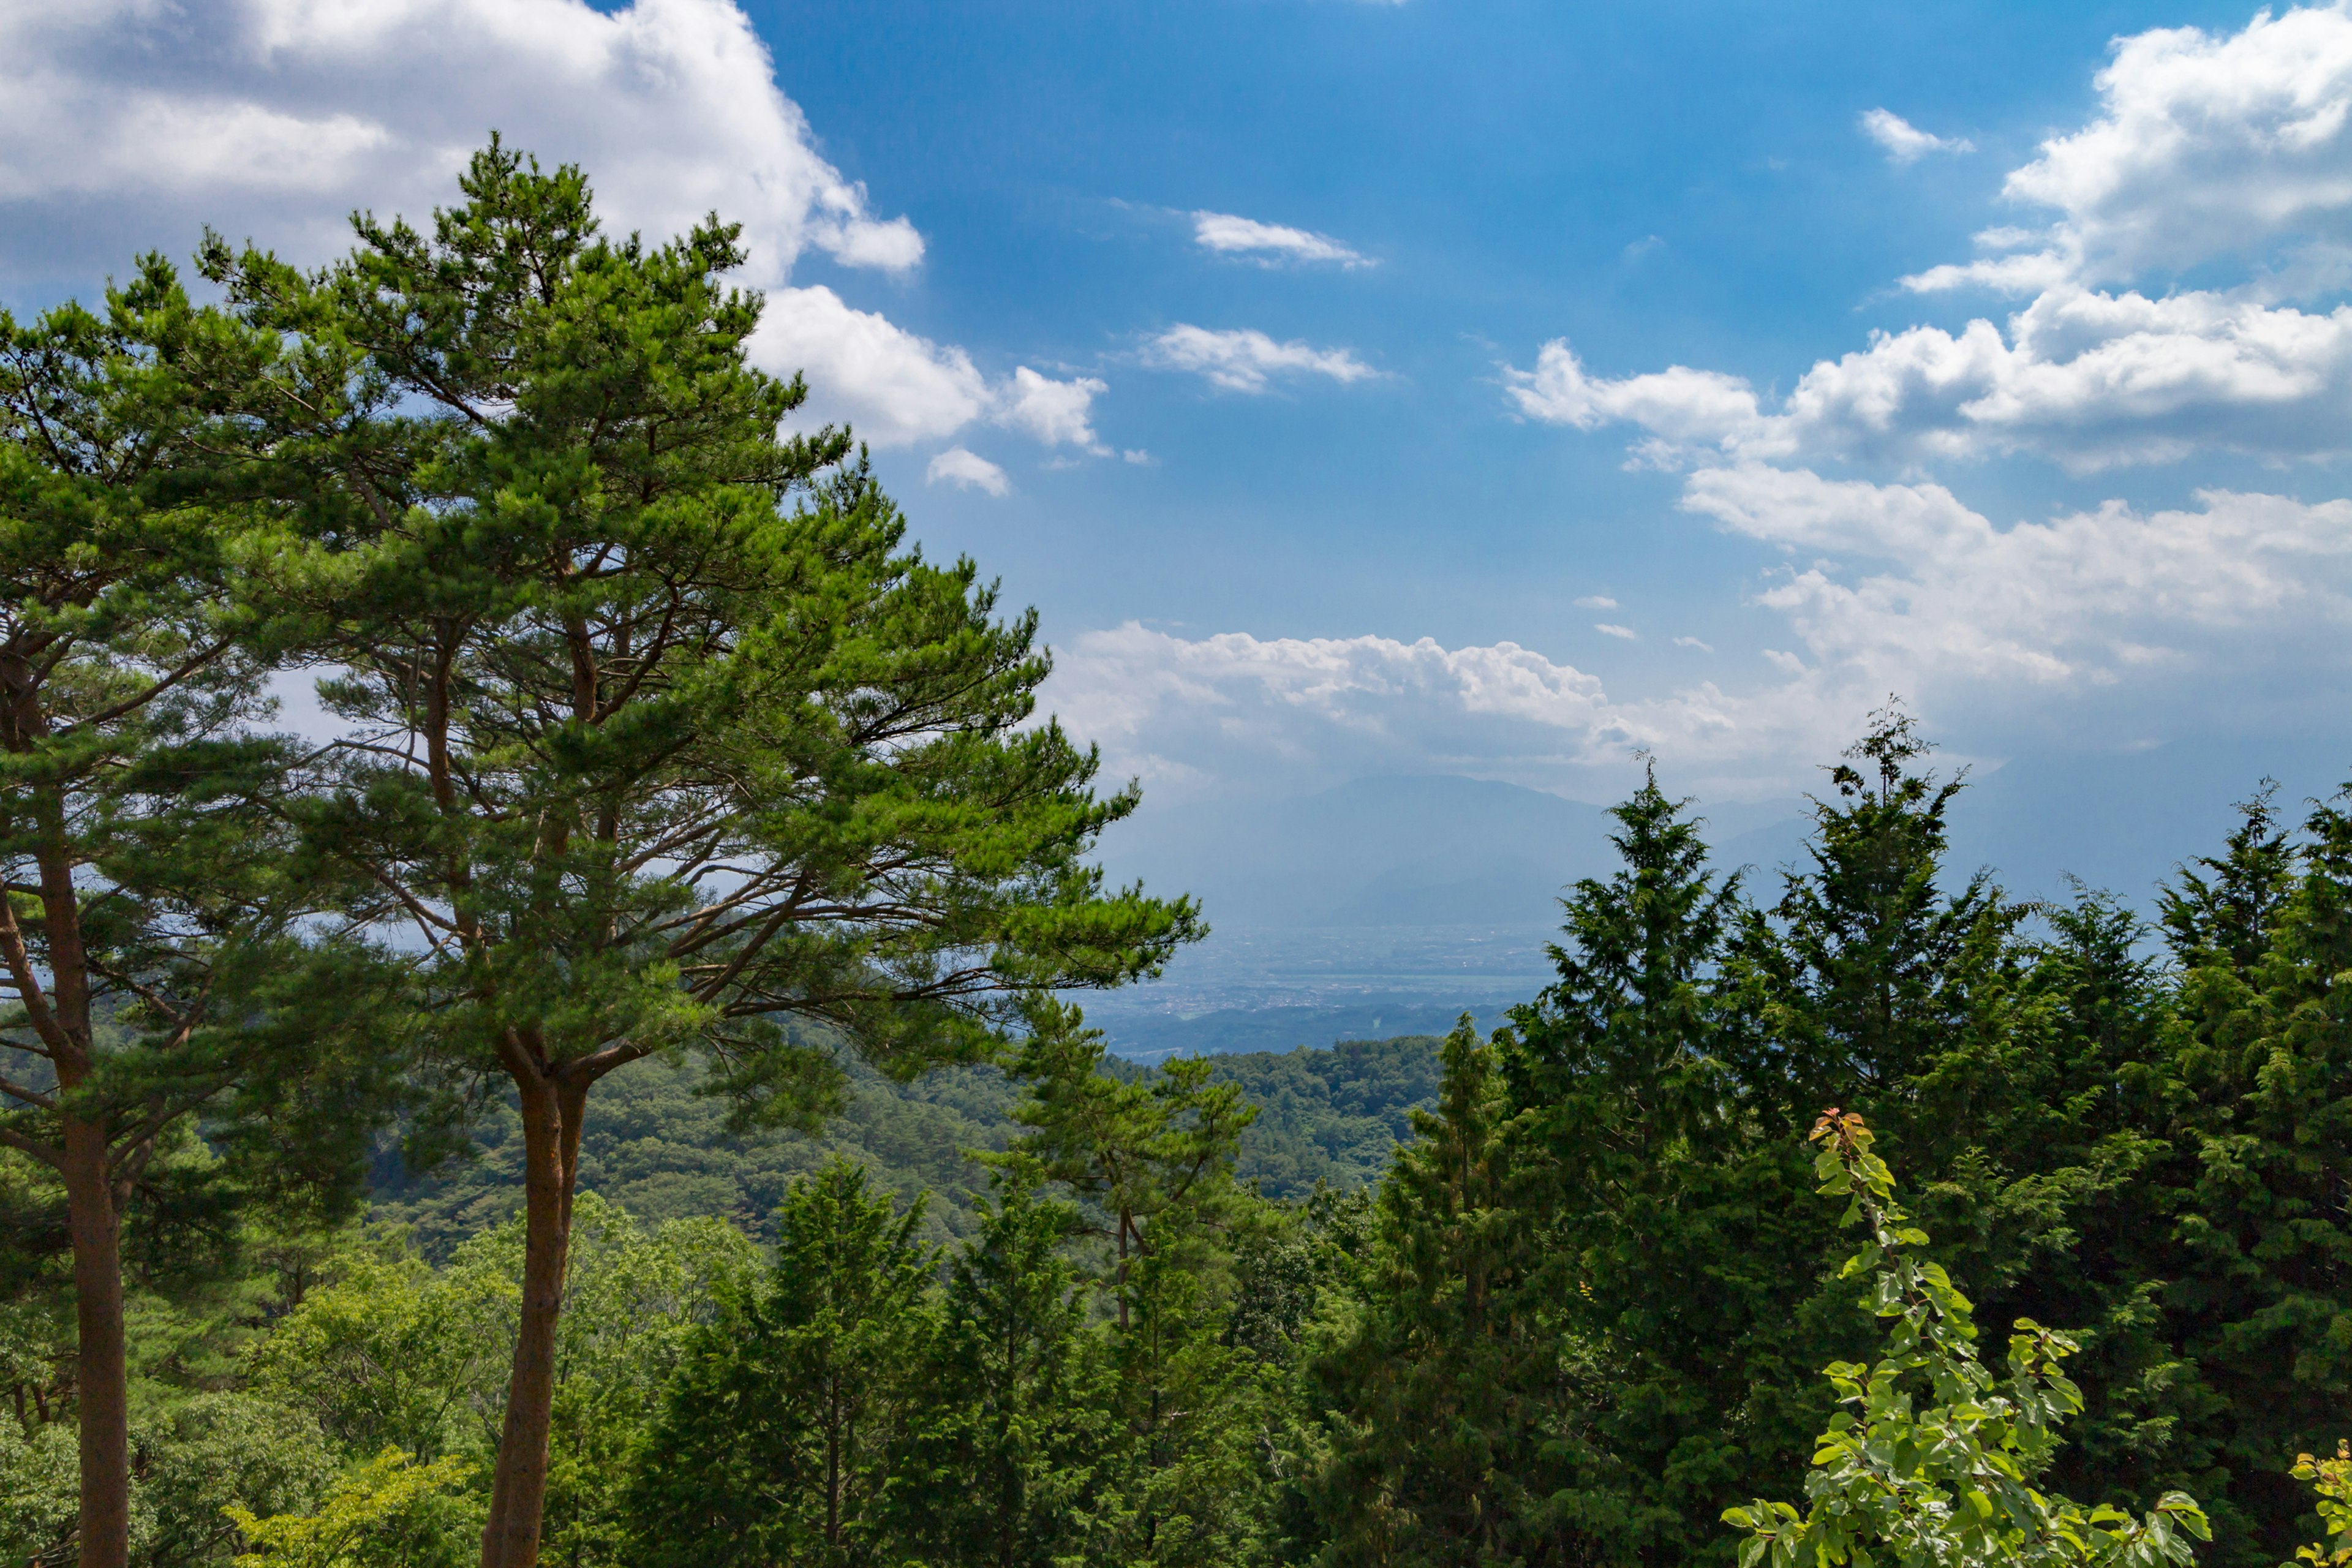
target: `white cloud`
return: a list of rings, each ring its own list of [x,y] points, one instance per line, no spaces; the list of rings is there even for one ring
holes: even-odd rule
[[[1621,625],[1603,623],[1595,623],[1593,629],[1607,636],[1627,640],[1638,640],[1638,635],[1633,628]]]
[[[1843,458],[1906,465],[2023,452],[2049,458],[2076,471],[2177,459],[2204,448],[2284,458],[2323,457],[2352,450],[2352,307],[2313,313],[2206,289],[2154,298],[2055,286],[2000,326],[1979,319],[1956,333],[1929,325],[1873,335],[1866,348],[1813,364],[1773,409],[1744,378],[1683,366],[1616,379],[1591,376],[1564,339],[1543,345],[1533,370],[1505,369],[1507,392],[1522,416],[1587,429],[1622,421],[1648,432],[1635,450],[1640,461],[1679,464],[1713,452],[1744,460]]]
[[[1120,454],[1122,460],[1129,464],[1140,467],[1155,466],[1157,460],[1148,450],[1140,448],[1124,449]]]
[[[811,418],[853,420],[859,437],[885,447],[950,436],[989,412],[994,398],[986,380],[961,348],[940,346],[898,327],[882,316],[851,308],[827,287],[772,289],[751,351],[755,362],[782,372],[804,370],[813,393],[806,411]]]
[[[1682,505],[1730,529],[1800,555],[1830,554],[1791,566],[1759,601],[1787,616],[1812,663],[1911,691],[2039,688],[2074,695],[2137,682],[2143,694],[2193,676],[2225,679],[2290,647],[2293,658],[2340,663],[2328,648],[2352,623],[2352,500],[2309,504],[2277,495],[2200,491],[2198,509],[2137,512],[2121,503],[2000,529],[1938,484],[1876,485],[1759,466],[1702,470],[1690,477]]]
[[[1079,378],[1066,382],[1050,379],[1025,366],[1017,367],[1013,379],[998,395],[994,422],[1028,435],[1046,446],[1071,445],[1096,455],[1108,455],[1108,449],[1098,439],[1090,424],[1091,401],[1108,389],[1099,379]]]
[[[1885,150],[1891,163],[1904,166],[1932,152],[1964,153],[1975,151],[1973,143],[1964,139],[1940,137],[1919,130],[1882,106],[1869,110],[1859,117],[1860,129]]]
[[[1619,602],[1608,595],[1593,595],[1578,597],[1571,602],[1578,607],[1602,610],[1616,609]]]
[[[932,458],[926,470],[926,483],[950,482],[962,489],[978,489],[996,498],[1009,494],[1010,482],[1002,468],[961,447],[954,447],[941,452]]]
[[[1513,643],[1459,647],[1381,637],[1262,638],[1237,633],[1190,638],[1134,625],[1083,635],[1063,648],[1047,700],[1077,734],[1102,742],[1114,773],[1137,773],[1179,795],[1278,782],[1302,787],[1372,772],[1465,772],[1594,796],[1622,784],[1634,747],[1654,751],[1687,789],[1745,799],[1803,786],[1870,709],[1899,690],[1933,726],[2016,733],[2037,723],[2131,731],[2198,715],[2238,722],[2266,703],[2307,712],[2315,682],[2332,693],[2352,688],[2352,502],[2207,490],[2193,508],[2140,511],[2117,504],[2000,528],[1934,483],[1879,485],[1748,465],[1695,473],[1683,505],[1725,528],[1785,551],[1790,564],[1768,577],[1754,603],[1780,620],[1787,645],[1711,668],[1746,664],[1747,676],[1631,698],[1612,695],[1597,677]],[[1677,636],[1675,646],[1715,652],[1706,640]]]
[[[2282,242],[2341,250],[2352,243],[2352,13],[2337,5],[2260,13],[2239,33],[2218,37],[2194,27],[2154,30],[2122,39],[2095,82],[2103,112],[2082,130],[2044,142],[2038,158],[2010,174],[2004,192],[2021,204],[2055,209],[2061,216],[2051,236],[2056,247],[2077,258],[2085,281],[2127,279],[2222,257],[2258,258]]]
[[[1250,394],[1267,391],[1272,376],[1319,374],[1344,384],[1378,376],[1379,373],[1345,349],[1318,349],[1299,341],[1278,342],[1262,331],[1245,329],[1215,331],[1181,323],[1153,337],[1143,347],[1145,363],[1202,374],[1218,386]]]
[[[743,225],[747,282],[768,291],[768,313],[751,348],[755,363],[778,373],[807,372],[814,417],[851,420],[860,437],[885,447],[944,437],[984,419],[1054,445],[1103,452],[1088,416],[1100,380],[1055,380],[1024,367],[992,382],[961,348],[936,343],[845,301],[831,287],[793,285],[793,266],[813,250],[844,266],[902,273],[921,262],[925,241],[907,217],[877,215],[866,190],[824,159],[801,110],[777,87],[768,49],[732,0],[642,0],[611,12],[572,0],[234,0],[188,9],[155,0],[95,0],[71,6],[0,0],[0,279],[82,289],[145,247],[185,253],[206,223],[306,263],[326,259],[350,243],[345,216],[356,207],[418,218],[456,198],[455,175],[495,126],[515,148],[586,169],[608,227],[666,238],[714,211]]]
[[[516,146],[587,167],[605,210],[620,224],[667,237],[715,209],[741,224],[759,280],[779,283],[812,247],[849,265],[902,271],[921,260],[924,241],[907,219],[875,215],[866,192],[818,153],[802,111],[777,89],[768,52],[741,12],[725,0],[646,0],[607,14],[574,0],[228,0],[189,9],[149,0],[92,0],[68,6],[18,0],[0,9],[0,267],[17,276],[70,277],[122,264],[143,244],[185,252],[207,220],[238,237],[249,231],[299,259],[319,260],[346,242],[343,216],[355,205],[419,216],[453,197],[453,175],[495,126]]]
[[[1076,735],[1102,745],[1110,774],[1141,776],[1159,801],[1216,794],[1235,787],[1307,789],[1371,773],[1470,773],[1601,799],[1638,778],[1637,751],[1652,751],[1675,769],[1677,785],[1717,800],[1785,795],[1811,782],[1814,763],[1850,739],[1853,727],[1886,692],[1842,670],[1801,669],[1742,697],[1706,682],[1633,701],[1612,698],[1597,677],[1512,642],[1450,647],[1426,637],[1262,638],[1240,632],[1192,637],[1131,624],[1082,635],[1061,647],[1044,701]]]
[[[1372,259],[1327,236],[1294,227],[1268,224],[1232,215],[1205,211],[1192,212],[1195,242],[1203,248],[1222,254],[1248,256],[1269,266],[1283,262],[1329,263],[1351,269],[1375,265]]]
[[[1505,384],[1518,414],[1587,429],[1619,421],[1641,427],[1636,463],[1856,460],[1908,468],[2020,452],[2049,458],[2077,472],[2225,450],[2271,459],[2324,458],[2352,451],[2352,308],[2298,304],[2352,288],[2352,10],[2342,5],[2262,15],[2232,35],[2165,28],[2122,39],[2096,81],[2101,111],[2087,126],[2049,140],[2004,185],[2012,202],[2057,213],[2045,227],[1997,225],[1978,235],[1978,257],[1933,267],[1901,280],[1915,294],[1982,286],[2027,299],[2007,319],[1874,333],[1866,347],[1811,365],[1776,404],[1742,378],[1685,365],[1615,378],[1591,375],[1563,339],[1543,346],[1532,369],[1506,368]],[[1928,146],[1894,115],[1874,110],[1864,126],[1896,155]],[[2239,282],[2173,287],[2178,269],[2228,261],[2245,268]],[[2128,287],[2151,273],[2166,286]]]

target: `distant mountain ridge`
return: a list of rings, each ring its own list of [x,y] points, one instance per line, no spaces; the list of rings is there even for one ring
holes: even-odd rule
[[[1440,1030],[1465,1008],[1484,1021],[1536,993],[1550,975],[1542,947],[1559,931],[1559,899],[1579,877],[1611,875],[1618,867],[1607,809],[1505,783],[1442,775],[1367,777],[1305,797],[1240,799],[1145,809],[1105,837],[1103,861],[1114,879],[1199,896],[1213,932],[1206,943],[1180,956],[1164,980],[1087,1001],[1118,1050],[1149,1061],[1176,1054],[1276,1048],[1359,1031]],[[2233,820],[2232,805],[2273,776],[2288,819],[2300,819],[2305,797],[2332,795],[2352,769],[2352,742],[2319,734],[2258,749],[2172,745],[2129,752],[2029,754],[1976,771],[1951,809],[1949,873],[1960,879],[1986,867],[2013,897],[2067,898],[2074,879],[2151,910],[2157,888],[2183,860],[2215,852]],[[1696,803],[1717,868],[1748,868],[1748,896],[1766,904],[1779,897],[1780,868],[1803,862],[1811,814],[1803,798],[1761,803]]]

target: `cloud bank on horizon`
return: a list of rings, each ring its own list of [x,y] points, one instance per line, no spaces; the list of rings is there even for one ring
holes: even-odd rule
[[[1628,465],[1673,476],[1676,507],[1655,528],[1711,529],[1772,563],[1746,605],[1775,629],[1759,653],[1725,653],[1654,605],[1592,595],[1585,624],[1640,667],[1612,680],[1515,642],[1188,630],[1125,620],[1065,637],[1049,698],[1073,729],[1171,795],[1320,784],[1364,772],[1466,772],[1597,797],[1622,783],[1636,748],[1656,752],[1707,793],[1754,795],[1799,784],[1891,689],[1928,713],[2088,714],[2123,737],[2139,714],[2182,703],[2242,718],[2264,703],[2262,671],[2285,665],[2340,680],[2352,601],[2352,510],[2333,468],[2352,439],[2352,16],[2342,4],[2259,14],[2234,32],[2159,27],[2121,38],[2093,79],[2095,110],[2009,172],[1969,254],[1884,281],[1925,319],[1792,370],[1784,393],[1706,365],[1592,367],[1565,334],[1500,370],[1500,411],[1579,440],[1629,435]],[[890,289],[923,274],[933,242],[828,159],[752,23],[730,0],[643,0],[606,12],[574,0],[220,0],[199,14],[133,0],[61,7],[0,0],[0,281],[20,291],[79,289],[161,233],[191,238],[206,221],[315,261],[341,248],[348,210],[425,212],[494,123],[513,144],[587,167],[614,225],[670,233],[715,210],[744,223],[751,281],[769,292],[760,363],[808,374],[815,414],[852,419],[866,440],[909,451],[939,494],[1016,499],[1004,444],[1057,464],[1120,456],[1097,427],[1113,375],[1155,370],[1205,399],[1360,398],[1413,384],[1355,345],[1230,323],[1136,330],[1094,364],[976,353],[892,321]],[[1406,267],[1310,227],[1185,204],[1189,250],[1240,281],[1358,288]],[[1964,500],[1973,477],[1994,471],[2178,486],[2163,503],[2065,504],[2018,521]],[[1965,166],[1971,140],[1879,106],[1843,112],[1905,181]],[[2280,484],[2215,484],[2199,467],[2218,458],[2270,465]],[[1137,297],[1134,321],[1175,315]]]

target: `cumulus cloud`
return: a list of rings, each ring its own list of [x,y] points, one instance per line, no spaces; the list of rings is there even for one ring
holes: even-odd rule
[[[452,196],[454,174],[495,126],[516,146],[588,167],[605,208],[621,225],[667,236],[715,210],[743,224],[752,268],[762,282],[781,281],[802,253],[815,248],[847,265],[903,271],[921,260],[924,241],[908,219],[874,213],[866,192],[824,159],[799,109],[777,88],[769,54],[742,12],[724,0],[646,0],[606,14],[576,0],[377,0],[362,6],[316,0],[230,0],[193,9],[131,0],[51,6],[20,1],[0,8],[0,263],[15,275],[73,276],[121,264],[139,245],[189,249],[202,223],[257,235],[301,259],[320,259],[346,242],[342,215],[356,206],[420,215]]]
[[[961,447],[953,447],[935,455],[929,463],[926,472],[927,483],[949,482],[965,489],[977,489],[998,498],[1010,493],[1010,481],[1002,468]]]
[[[732,0],[644,0],[605,12],[576,0],[225,0],[195,9],[131,0],[58,6],[0,0],[0,283],[81,289],[143,247],[186,251],[205,224],[264,241],[291,259],[317,263],[350,243],[345,216],[357,207],[418,217],[455,198],[455,175],[494,127],[516,148],[587,170],[609,227],[666,237],[713,212],[743,225],[747,281],[768,291],[768,312],[751,351],[764,369],[809,374],[814,416],[852,420],[861,437],[885,447],[942,438],[984,419],[1052,445],[1104,452],[1088,419],[1100,380],[1055,380],[1024,367],[992,381],[960,347],[939,344],[848,303],[830,287],[793,285],[793,266],[813,251],[845,267],[903,274],[922,261],[925,241],[907,217],[887,215],[823,155],[801,110],[778,88],[768,49]]]
[[[1200,374],[1220,387],[1252,394],[1268,391],[1273,377],[1318,374],[1344,384],[1376,377],[1380,374],[1345,349],[1318,349],[1300,341],[1278,342],[1262,331],[1245,329],[1214,331],[1181,323],[1156,335],[1145,344],[1142,357],[1149,365]]]
[[[1861,131],[1885,150],[1890,162],[1899,166],[1906,165],[1932,152],[1961,153],[1976,151],[1972,142],[1965,139],[1939,137],[1918,129],[1884,107],[1868,110],[1858,118]]]
[[[2276,458],[2320,458],[2352,450],[2352,307],[2312,313],[2208,289],[2152,297],[2054,286],[2000,327],[1979,319],[1956,332],[1927,325],[1873,336],[1865,348],[1814,363],[1774,407],[1744,378],[1684,365],[1616,379],[1591,375],[1564,339],[1543,345],[1531,370],[1505,369],[1507,393],[1522,416],[1588,429],[1625,422],[1647,432],[1635,449],[1636,460],[1675,466],[1711,452],[1744,460],[1837,458],[1905,465],[2027,452],[2079,471],[2181,458],[2197,450],[2228,450]]]
[[[804,371],[813,392],[807,412],[814,418],[851,418],[861,437],[883,447],[950,436],[980,417],[991,408],[993,395],[986,379],[961,348],[940,345],[898,327],[878,313],[855,310],[826,286],[772,290],[751,352],[758,363]]]
[[[2102,112],[2089,125],[2043,142],[2038,158],[2009,174],[2004,191],[2014,202],[2057,211],[2053,248],[2074,257],[2084,281],[2128,279],[2224,257],[2260,257],[2282,244],[2344,251],[2352,245],[2352,14],[2339,5],[2259,13],[2238,33],[2216,36],[2195,27],[2153,30],[2121,39],[2095,81]]]
[[[1666,739],[1728,738],[1738,727],[1710,688],[1653,705],[1612,703],[1598,678],[1511,642],[1449,648],[1430,638],[1261,638],[1240,632],[1191,638],[1130,623],[1081,636],[1061,648],[1045,699],[1075,732],[1103,744],[1110,770],[1151,780],[1160,799],[1209,792],[1239,779],[1314,784],[1379,771],[1470,772],[1546,785],[1627,771],[1633,749]]]
[[[1375,265],[1372,259],[1325,235],[1230,215],[1206,211],[1192,212],[1195,243],[1204,249],[1222,254],[1244,256],[1265,264],[1298,263],[1334,264],[1350,269]]]
[[[1090,424],[1092,399],[1108,390],[1104,381],[1087,377],[1058,382],[1024,366],[1017,367],[1013,376],[997,395],[995,422],[1027,435],[1047,446],[1072,445],[1095,455],[1108,455],[1109,449],[1099,441]]]
[[[2116,739],[2193,719],[2208,724],[2287,723],[2315,701],[2339,700],[2352,669],[2343,647],[2352,623],[2352,501],[2307,502],[2285,496],[2208,489],[2189,507],[2140,510],[2117,502],[2001,528],[1935,483],[1880,485],[1759,466],[1695,473],[1683,505],[1728,529],[1780,547],[1790,561],[1758,596],[1758,605],[1784,617],[1795,648],[1769,658],[1785,676],[1770,700],[1825,715],[1869,690],[1901,690],[1946,720],[1963,715],[2012,735],[2034,722]]]
[[[1606,623],[1595,623],[1593,629],[1604,635],[1626,640],[1638,640],[1638,635],[1633,628],[1621,625]]]
[[[1633,460],[1667,467],[1723,460],[1861,461],[1906,468],[2024,452],[2082,472],[2224,450],[2271,459],[2323,458],[2352,451],[2352,310],[2307,303],[2352,285],[2352,13],[2343,5],[2261,15],[2236,34],[2165,28],[2122,39],[2096,80],[2100,112],[2082,129],[2050,139],[2003,186],[2012,204],[2056,214],[2044,226],[1996,224],[1977,236],[1977,257],[1930,268],[1901,281],[1916,295],[1979,286],[2026,299],[2007,319],[1874,333],[1865,347],[1814,363],[1775,402],[1743,378],[1687,365],[1613,377],[1591,374],[1564,339],[1543,346],[1532,368],[1507,367],[1504,385],[1520,416],[1590,429],[1617,422],[1640,427]],[[1896,156],[1917,155],[1929,144],[1891,113],[1874,110],[1864,126]],[[2169,282],[2183,268],[2237,263],[2242,280],[2183,289]]]

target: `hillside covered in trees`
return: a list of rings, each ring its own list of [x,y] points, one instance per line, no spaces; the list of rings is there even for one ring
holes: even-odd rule
[[[876,1186],[908,1202],[928,1194],[926,1236],[936,1243],[969,1237],[975,1221],[974,1194],[987,1192],[989,1169],[971,1156],[1002,1152],[1019,1129],[1013,1119],[1022,1089],[996,1067],[941,1068],[904,1086],[850,1061],[848,1102],[818,1139],[730,1128],[724,1100],[703,1093],[690,1070],[648,1073],[620,1082],[583,1135],[580,1184],[643,1223],[716,1215],[768,1243],[787,1186],[839,1157],[859,1163]],[[1273,1199],[1302,1200],[1320,1186],[1346,1193],[1378,1181],[1396,1144],[1412,1137],[1410,1112],[1435,1100],[1439,1039],[1405,1037],[1281,1053],[1231,1053],[1210,1058],[1211,1081],[1234,1086],[1257,1112],[1236,1140],[1235,1175]],[[403,1227],[424,1256],[440,1259],[465,1238],[508,1218],[521,1198],[513,1117],[493,1106],[475,1127],[468,1154],[424,1176],[410,1173],[389,1144],[375,1166],[371,1218]],[[1147,1074],[1109,1057],[1103,1069],[1131,1083]]]

